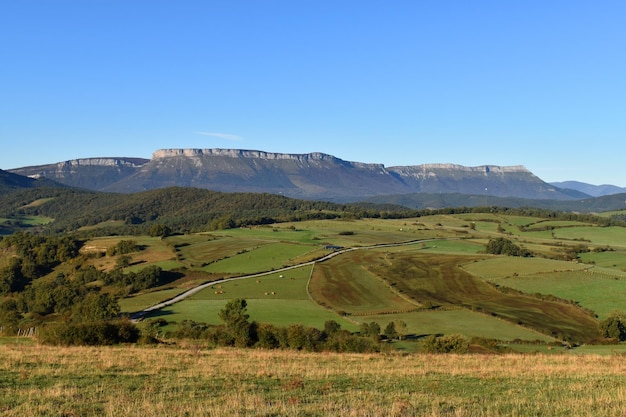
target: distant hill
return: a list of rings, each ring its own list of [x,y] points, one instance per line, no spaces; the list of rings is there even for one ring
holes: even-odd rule
[[[621,210],[626,209],[626,194],[615,194],[598,197],[588,197],[584,199],[568,200],[525,199],[513,197],[498,197],[492,196],[452,193],[415,193],[411,194],[378,196],[369,198],[364,201],[380,205],[385,204],[419,210],[426,209],[436,209],[460,207],[485,207],[532,208],[572,212],[588,213]]]
[[[626,188],[617,186],[604,184],[605,185],[594,185],[576,181],[566,181],[562,182],[553,182],[549,184],[559,188],[575,190],[595,197],[624,193],[626,193]]]
[[[36,229],[52,232],[64,232],[81,230],[85,233],[124,234],[149,233],[153,225],[165,225],[177,232],[191,232],[254,225],[270,224],[275,222],[314,219],[328,219],[346,216],[350,218],[386,216],[391,217],[419,216],[418,210],[435,209],[449,209],[465,207],[501,207],[537,210],[563,211],[585,213],[624,209],[626,194],[576,200],[529,200],[476,195],[419,193],[407,195],[373,197],[369,202],[342,204],[322,201],[295,199],[273,194],[243,193],[225,193],[190,187],[171,187],[130,194],[97,192],[72,188],[59,188],[38,187],[13,191],[0,198],[0,218],[13,219],[11,225],[0,223],[0,234],[11,233],[23,227],[32,228],[26,224],[21,224],[19,220],[31,216],[41,216],[55,220]]]
[[[177,231],[197,231],[249,225],[267,224],[282,221],[335,218],[346,212],[359,213],[366,209],[365,205],[348,205],[329,202],[292,199],[281,195],[246,193],[227,193],[189,187],[169,187],[130,194],[97,192],[72,188],[35,188],[12,192],[0,199],[0,218],[18,218],[22,216],[44,216],[55,221],[45,226],[47,230],[55,232],[73,231],[88,226],[115,229],[114,234],[140,230],[147,234],[150,226],[156,224],[164,224]],[[407,208],[384,206],[384,210],[407,211]],[[374,209],[376,213],[381,211],[382,207]]]
[[[63,187],[63,185],[45,178],[38,179],[27,177],[3,170],[0,170],[0,196],[17,190],[41,187]]]
[[[130,193],[173,186],[192,187],[229,192],[264,192],[298,198],[344,202],[382,195],[418,193],[455,193],[532,199],[569,200],[589,197],[580,191],[562,189],[544,182],[522,166],[504,167],[489,165],[474,167],[446,164],[430,164],[410,166],[385,167],[381,164],[350,162],[322,153],[296,154],[271,153],[258,151],[227,149],[163,149],[155,152],[150,160],[138,158],[92,158],[67,161],[54,164],[15,169],[10,172],[33,177],[45,177],[68,185],[99,191]]]

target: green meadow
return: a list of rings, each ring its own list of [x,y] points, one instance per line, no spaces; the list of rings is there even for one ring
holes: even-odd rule
[[[588,223],[486,213],[473,213],[460,215],[438,215],[409,219],[326,220],[285,223],[268,226],[225,230],[207,233],[138,240],[146,249],[132,256],[136,263],[128,268],[135,271],[148,264],[162,265],[166,269],[197,271],[194,280],[184,279],[169,286],[122,300],[123,311],[133,311],[168,299],[192,285],[225,277],[243,277],[237,280],[214,285],[184,300],[147,316],[165,318],[172,325],[186,319],[218,324],[217,313],[228,299],[246,298],[251,319],[280,325],[297,322],[322,328],[325,319],[341,320],[356,329],[357,324],[375,321],[383,327],[391,321],[404,321],[408,335],[459,334],[503,340],[551,341],[564,339],[582,341],[598,337],[597,322],[615,310],[625,310],[626,264],[620,244],[626,241],[625,229],[620,227],[595,227]],[[484,252],[488,239],[503,236],[537,255],[526,258],[489,255]],[[287,270],[282,268],[309,262],[339,249],[357,249],[305,267]],[[574,260],[561,260],[564,254],[582,244],[601,249],[580,252]],[[103,247],[114,243],[119,237],[94,241],[94,245]],[[516,294],[503,292],[496,287],[515,289]],[[254,276],[266,272],[270,275]]]

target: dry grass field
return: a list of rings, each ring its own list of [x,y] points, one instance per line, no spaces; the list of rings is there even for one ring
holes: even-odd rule
[[[456,355],[344,354],[228,349],[207,350],[198,345],[143,347],[83,347],[63,348],[8,343],[0,346],[0,412],[4,416],[185,416],[531,416],[572,416],[623,417],[626,412],[626,361],[619,355],[606,356],[565,354],[553,355]]]

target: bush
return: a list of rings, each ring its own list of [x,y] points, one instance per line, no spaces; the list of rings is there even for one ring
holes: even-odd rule
[[[38,337],[40,342],[45,344],[71,346],[88,345],[112,345],[122,343],[134,343],[138,341],[140,333],[136,326],[128,320],[118,320],[114,321],[85,322],[77,323],[60,323],[46,326],[41,329]]]
[[[489,254],[500,254],[510,256],[515,256],[528,257],[532,254],[527,250],[518,246],[511,241],[507,239],[503,238],[498,238],[494,239],[490,239],[486,246],[486,252]]]
[[[466,353],[469,348],[469,342],[463,335],[453,335],[438,337],[431,335],[424,338],[420,343],[422,350],[427,353]]]
[[[609,339],[615,339],[621,341],[626,340],[626,313],[619,311],[615,311],[610,314],[608,318],[600,322],[599,325],[600,331],[602,336]]]

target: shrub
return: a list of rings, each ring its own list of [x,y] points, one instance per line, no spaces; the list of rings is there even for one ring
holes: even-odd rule
[[[608,318],[604,320],[599,323],[600,332],[603,337],[611,339],[616,339],[620,341],[626,340],[626,313],[619,311],[615,311],[610,314]]]
[[[61,323],[45,326],[41,330],[38,337],[40,342],[44,344],[72,346],[85,345],[112,345],[122,343],[134,343],[138,341],[140,333],[137,327],[128,320],[118,320],[114,321],[83,322],[77,323]]]
[[[453,334],[453,335],[438,337],[431,335],[426,337],[420,342],[420,346],[424,352],[429,353],[466,353],[469,348],[469,343],[465,336]]]

